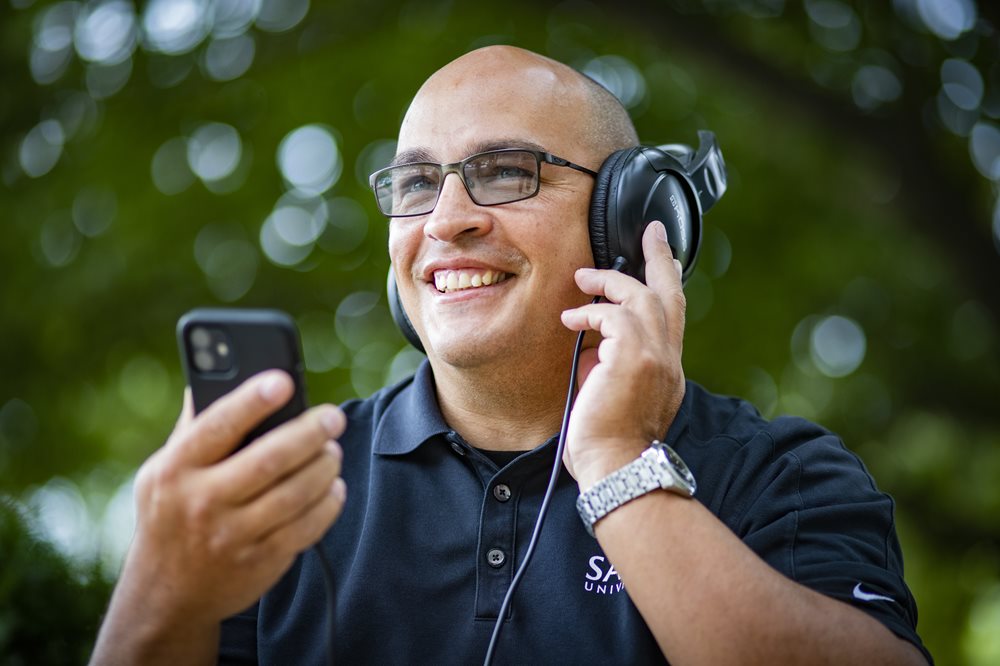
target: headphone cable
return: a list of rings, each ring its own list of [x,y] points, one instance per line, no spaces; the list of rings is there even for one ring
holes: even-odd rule
[[[529,543],[523,560],[519,566],[505,595],[494,627],[484,662],[484,666],[491,666],[506,613],[509,608],[515,591],[533,555],[562,467],[562,459],[565,448],[569,421],[576,395],[578,364],[583,342],[585,331],[581,331],[578,335],[572,359],[571,372],[565,408],[556,448],[555,457],[549,482],[539,510]],[[627,263],[620,255],[614,262],[610,270],[622,271]],[[602,300],[602,296],[596,296],[590,303],[595,304]]]

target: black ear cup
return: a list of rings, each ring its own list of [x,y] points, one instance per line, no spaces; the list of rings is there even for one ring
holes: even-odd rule
[[[617,225],[617,208],[609,209],[608,203],[616,199],[621,167],[638,148],[631,148],[613,152],[603,163],[596,177],[591,197],[589,219],[589,228],[592,251],[596,268],[609,269],[617,255],[612,256],[609,247],[609,225]],[[631,264],[630,256],[624,258]]]
[[[402,305],[396,283],[392,266],[390,266],[387,278],[387,299],[391,315],[394,321],[408,342],[418,350],[422,352],[426,353],[418,336]]]
[[[644,256],[641,245],[642,234],[650,221],[660,220],[666,228],[668,241],[677,259],[683,264],[685,280],[693,270],[701,238],[701,210],[697,194],[683,164],[674,156],[659,149],[639,146],[614,152],[606,159],[598,174],[591,199],[589,227],[596,268],[609,268],[617,256],[626,259],[625,272],[644,281]]]

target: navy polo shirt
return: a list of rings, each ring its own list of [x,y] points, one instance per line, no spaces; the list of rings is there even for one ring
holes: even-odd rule
[[[526,549],[553,462],[555,437],[500,467],[450,429],[439,412],[430,365],[425,362],[413,378],[364,400],[346,403],[348,427],[341,440],[348,499],[342,515],[322,540],[336,577],[335,645],[338,664],[481,664],[505,593]],[[859,459],[829,432],[800,418],[763,419],[748,402],[713,395],[689,381],[684,402],[665,439],[688,464],[699,483],[696,497],[768,563],[797,582],[862,609],[926,653],[916,633],[916,605],[902,578],[902,561],[893,523],[893,500],[879,490]],[[597,541],[587,534],[574,507],[579,487],[563,470],[535,555],[517,590],[496,653],[495,664],[564,663],[570,664],[665,663],[660,650]],[[326,595],[317,555],[311,549],[252,607],[222,623],[221,663],[324,664],[326,659]]]

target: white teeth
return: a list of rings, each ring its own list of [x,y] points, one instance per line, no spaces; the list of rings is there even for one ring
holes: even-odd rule
[[[487,270],[483,271],[463,270],[459,271],[449,270],[441,270],[435,272],[433,276],[435,286],[439,292],[448,292],[497,284],[507,278],[508,274],[498,271]]]

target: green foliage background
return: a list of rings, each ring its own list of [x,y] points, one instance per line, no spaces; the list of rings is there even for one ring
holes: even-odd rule
[[[337,401],[371,392],[415,363],[384,308],[387,222],[377,214],[365,178],[391,143],[408,100],[428,74],[473,46],[513,43],[581,67],[612,53],[641,75],[645,88],[631,109],[641,138],[648,143],[693,142],[700,127],[715,130],[730,168],[730,192],[709,216],[700,269],[688,284],[687,374],[712,390],[751,398],[768,415],[793,412],[825,423],[861,454],[883,488],[894,495],[910,585],[920,605],[920,632],[940,664],[1000,662],[1000,435],[997,331],[1000,215],[993,213],[998,188],[970,160],[971,124],[1000,119],[1000,71],[995,17],[980,16],[973,29],[946,40],[915,20],[917,2],[684,2],[568,3],[514,1],[500,4],[345,0],[313,3],[302,21],[282,32],[250,29],[257,50],[248,72],[221,82],[206,73],[206,42],[179,56],[136,49],[126,85],[103,98],[85,83],[96,67],[76,57],[56,80],[42,85],[32,78],[29,57],[46,4],[20,0],[0,10],[0,168],[0,220],[5,235],[0,247],[0,485],[9,505],[42,515],[45,489],[73,487],[85,520],[109,530],[106,508],[115,492],[168,434],[179,409],[182,386],[173,325],[186,309],[208,304],[279,307],[296,317],[303,331],[312,400]],[[40,575],[52,558],[24,559],[52,535],[13,519],[3,524],[0,653],[27,663],[57,663],[84,654],[118,562],[105,543],[63,548],[65,575]],[[343,173],[326,196],[334,210],[316,247],[296,266],[278,266],[260,250],[260,228],[285,189],[275,157],[282,137],[308,123],[321,123],[337,138]],[[235,127],[243,145],[237,175],[212,190],[196,178],[181,192],[166,196],[151,179],[152,157],[172,137],[189,137],[207,121]],[[808,343],[814,325],[831,314],[849,318],[865,333],[861,367],[838,379],[821,372]],[[20,638],[42,626],[67,637],[64,607],[14,603],[27,593],[66,594],[71,584],[96,601],[78,613],[72,643],[56,658]],[[51,171],[31,178],[18,165],[27,132],[44,119],[78,119]],[[941,62],[967,60],[982,71],[985,92],[974,118],[941,110]],[[895,73],[902,92],[872,105],[858,91],[858,68],[874,62]],[[847,10],[862,36],[846,46],[814,17],[826,5]],[[94,230],[79,221],[90,200],[110,227]],[[16,560],[20,587],[12,588],[8,573]],[[163,85],[164,72],[176,72],[176,83]],[[231,287],[250,275],[247,290]]]

